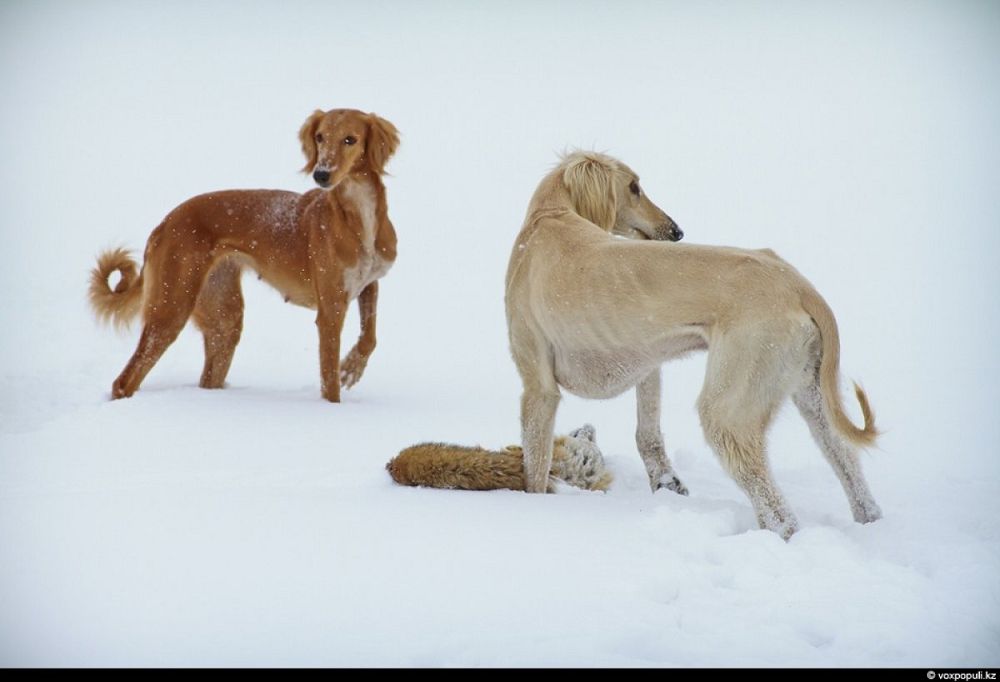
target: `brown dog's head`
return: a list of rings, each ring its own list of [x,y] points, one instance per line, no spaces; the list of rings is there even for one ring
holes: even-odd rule
[[[683,233],[672,219],[649,199],[639,185],[638,176],[627,166],[611,157],[594,152],[574,152],[563,158],[563,182],[569,193],[576,212],[605,230],[626,238],[677,241],[683,237]]]
[[[300,129],[299,136],[307,162],[302,171],[312,174],[317,184],[324,189],[331,189],[352,173],[369,171],[379,175],[385,173],[384,166],[395,151],[399,142],[398,132],[392,124],[376,115],[348,109],[337,109],[324,112],[318,109],[308,118]]]

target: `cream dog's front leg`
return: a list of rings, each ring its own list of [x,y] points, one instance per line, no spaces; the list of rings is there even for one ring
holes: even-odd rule
[[[522,441],[524,460],[526,491],[533,493],[543,493],[547,491],[553,450],[553,437],[555,416],[560,398],[560,394],[526,387],[522,396],[521,407]]]
[[[643,379],[636,387],[637,405],[637,418],[636,441],[639,452],[642,458],[648,475],[651,488],[654,493],[662,487],[682,495],[688,495],[688,490],[675,474],[671,464],[666,455],[660,425],[661,377],[660,369],[658,368]]]

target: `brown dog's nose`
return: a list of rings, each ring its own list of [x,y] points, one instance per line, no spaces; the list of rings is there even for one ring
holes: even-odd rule
[[[679,241],[683,238],[684,234],[682,230],[674,224],[668,231],[668,239],[672,241]]]
[[[317,170],[313,173],[313,177],[316,183],[322,186],[324,186],[329,182],[330,178],[330,172],[326,170]]]

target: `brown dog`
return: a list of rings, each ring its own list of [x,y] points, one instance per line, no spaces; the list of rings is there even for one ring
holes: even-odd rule
[[[89,294],[92,306],[100,319],[125,324],[141,311],[144,323],[137,349],[112,387],[112,398],[130,397],[191,316],[204,335],[205,361],[200,387],[222,388],[242,331],[243,300],[239,278],[245,265],[285,295],[288,302],[317,310],[322,396],[339,403],[341,384],[349,388],[359,380],[376,345],[375,321],[379,279],[388,271],[396,257],[396,234],[387,214],[385,189],[381,179],[386,163],[398,146],[398,132],[391,123],[371,113],[342,109],[313,112],[298,133],[307,162],[304,168],[321,188],[303,194],[274,190],[231,190],[199,195],[176,207],[149,236],[141,272],[125,250],[102,253],[92,274]],[[362,332],[356,345],[340,362],[340,336],[348,304],[356,298],[359,304]],[[107,278],[117,270],[122,278],[112,291]]]

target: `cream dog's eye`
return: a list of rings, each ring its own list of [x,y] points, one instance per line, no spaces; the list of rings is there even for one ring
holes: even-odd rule
[[[353,145],[357,142],[357,138],[353,136],[346,136],[343,141],[345,145]]]
[[[631,181],[629,188],[634,195],[639,196],[640,190],[638,183],[635,181]]]

